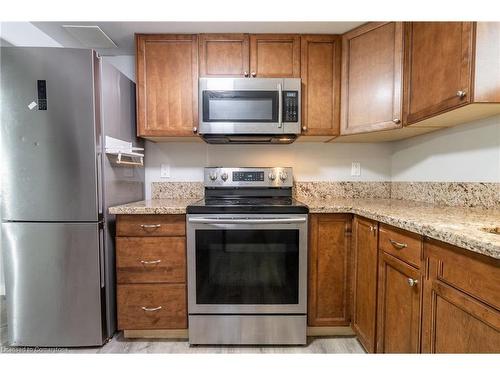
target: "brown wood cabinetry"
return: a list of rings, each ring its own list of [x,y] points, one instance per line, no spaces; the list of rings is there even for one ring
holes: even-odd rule
[[[354,247],[353,245],[354,259],[353,292],[353,303],[352,326],[359,340],[366,350],[371,353],[375,352],[376,336],[377,287],[378,253],[378,223],[374,221],[356,216],[353,221],[353,225]]]
[[[347,33],[342,36],[342,67],[341,134],[351,134],[368,132],[398,128],[402,126],[402,98],[403,82],[402,78],[403,58],[403,22],[371,22]]]
[[[308,289],[308,325],[312,327],[317,326],[348,326],[350,322],[350,295],[351,243],[351,216],[344,214],[311,214],[309,218],[309,266]]]
[[[378,294],[377,329],[377,353],[420,353],[421,302],[422,277],[419,270],[385,252],[381,251],[379,255]]]
[[[341,53],[341,37],[334,35],[302,35],[301,40],[301,68],[302,90],[302,117],[303,135],[310,136],[320,136],[333,137],[340,134],[340,75]]]
[[[499,308],[500,294],[500,260],[468,252],[462,249],[433,240],[425,240],[424,245],[424,254],[427,265],[426,277],[424,283],[422,352],[427,353],[500,353],[500,312]]]
[[[193,135],[193,129],[198,124],[198,35],[169,35],[137,34],[136,39],[136,79],[137,101],[137,135],[145,138],[166,137],[184,137]]]
[[[127,332],[143,330],[138,334],[149,334],[145,330],[185,330],[187,326],[186,256],[185,215],[117,215],[116,255],[118,328]]]
[[[295,34],[256,34],[250,36],[250,76],[262,78],[266,77],[281,77],[300,78],[300,36]]]
[[[419,126],[450,126],[499,113],[500,93],[500,60],[498,54],[500,50],[500,22],[412,22],[407,25],[405,39],[406,45],[404,111],[406,124],[418,123]]]
[[[205,77],[249,77],[249,34],[201,34],[199,37],[199,54],[200,76]]]

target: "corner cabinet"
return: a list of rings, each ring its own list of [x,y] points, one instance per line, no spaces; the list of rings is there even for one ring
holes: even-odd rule
[[[193,130],[197,127],[198,119],[198,35],[173,35],[138,34],[136,38],[136,79],[137,101],[137,134],[141,137],[154,139],[160,137],[188,137],[194,135]]]
[[[323,136],[325,141],[340,134],[340,74],[341,52],[341,37],[336,35],[302,35],[301,40],[301,67],[302,89],[302,136]]]
[[[403,22],[372,22],[347,33],[342,36],[342,87],[341,134],[352,134],[399,128],[402,124],[402,101],[403,81],[402,77],[403,61]]]
[[[351,240],[351,215],[343,214],[310,214],[309,219],[309,254],[308,265],[309,269],[308,286],[308,326],[312,327],[339,326],[350,326],[350,300]]]
[[[353,225],[354,247],[353,245],[354,259],[353,292],[353,303],[352,326],[365,350],[370,353],[374,353],[376,349],[376,324],[377,302],[378,248],[378,222],[356,216],[353,221]]]

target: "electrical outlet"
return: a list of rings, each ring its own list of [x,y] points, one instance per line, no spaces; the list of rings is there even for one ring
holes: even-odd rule
[[[161,178],[170,178],[170,168],[169,164],[161,164],[161,168],[160,175]]]
[[[361,169],[360,162],[352,162],[351,172],[351,176],[360,176],[361,174]]]

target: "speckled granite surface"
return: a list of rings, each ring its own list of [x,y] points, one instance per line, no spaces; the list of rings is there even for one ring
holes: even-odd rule
[[[452,182],[391,182],[391,199],[397,199],[424,202],[446,206],[478,207],[491,208],[500,207],[500,183]]]
[[[500,226],[500,209],[490,209],[447,207],[442,207],[426,203],[389,199],[374,199],[312,198],[306,199],[302,198],[301,201],[309,206],[311,213],[352,213],[417,233],[479,253],[500,259],[500,235],[485,232],[480,228]],[[197,197],[189,199],[156,199],[137,202],[110,208],[110,213],[115,214],[182,214],[186,212],[186,206],[196,201]]]
[[[500,226],[500,209],[488,209],[438,206],[427,203],[388,199],[344,199],[340,198],[327,200],[309,199],[303,199],[302,202],[308,205],[311,213],[352,213],[403,229],[423,235],[485,255],[500,259],[500,235],[486,232],[482,228]]]
[[[202,198],[204,194],[204,187],[202,182],[152,182],[151,187],[151,195],[152,199],[179,199]]]
[[[390,198],[391,190],[391,182],[353,182],[345,181],[343,182],[294,182],[294,193],[297,199],[326,198]]]
[[[145,200],[112,207],[109,208],[109,213],[114,214],[186,214],[186,207],[200,199],[201,198],[173,198],[171,199],[159,199]]]

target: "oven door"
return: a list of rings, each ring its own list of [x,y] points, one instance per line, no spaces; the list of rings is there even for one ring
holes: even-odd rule
[[[293,215],[249,214],[243,215],[221,214],[190,214],[187,219],[188,230],[187,239],[188,283],[188,309],[190,314],[305,314],[307,307],[307,215]]]

